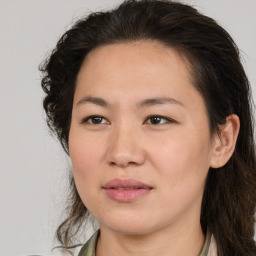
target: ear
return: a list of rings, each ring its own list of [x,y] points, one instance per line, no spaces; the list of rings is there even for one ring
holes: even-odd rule
[[[238,116],[234,114],[230,114],[226,119],[226,123],[218,128],[220,133],[214,135],[213,144],[213,153],[210,164],[210,167],[215,168],[223,167],[228,161],[232,155],[234,151],[239,131],[240,127],[240,121]]]

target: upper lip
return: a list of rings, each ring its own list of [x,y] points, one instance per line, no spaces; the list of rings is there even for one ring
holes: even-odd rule
[[[133,179],[120,179],[116,178],[109,181],[103,186],[104,189],[108,189],[123,188],[129,188],[146,189],[152,189],[152,186],[143,183],[143,182]]]

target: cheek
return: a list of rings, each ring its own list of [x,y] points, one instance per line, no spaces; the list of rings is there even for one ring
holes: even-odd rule
[[[152,148],[151,156],[154,156],[154,160],[152,160],[155,166],[163,175],[163,177],[168,177],[169,183],[171,186],[175,186],[178,184],[185,184],[186,182],[190,183],[194,183],[198,178],[198,182],[202,182],[208,171],[210,163],[211,151],[210,137],[206,134],[198,132],[194,133],[190,131],[190,133],[183,133],[174,137],[170,137],[162,142],[158,147]],[[204,177],[201,179],[198,177]]]
[[[100,160],[102,155],[102,144],[101,146],[92,139],[85,136],[80,136],[78,132],[71,133],[69,139],[69,146],[70,156],[72,164],[73,174],[77,190],[85,206],[91,211],[95,205],[100,205],[99,198],[95,196],[100,188],[100,183],[98,174],[97,170],[99,169]]]
[[[99,141],[91,136],[86,136],[83,134],[79,134],[79,132],[73,131],[70,132],[69,141],[69,145],[70,157],[72,162],[73,168],[75,172],[83,172],[87,170],[93,169],[93,166],[99,163],[99,158],[100,160],[102,153],[103,155],[103,145],[98,143],[100,142]]]
[[[91,136],[84,136],[84,134],[80,134],[74,130],[73,132],[71,131],[69,139],[69,143],[70,157],[71,159],[74,178],[78,192],[86,205],[88,204],[87,199],[91,194],[95,193],[99,186],[99,179],[97,170],[101,169],[100,165],[101,165],[103,157],[104,152],[103,151],[104,146],[101,143],[99,146],[99,141]]]
[[[210,155],[209,147],[203,142],[195,144],[195,141],[184,137],[180,137],[176,140],[166,141],[164,147],[155,154],[155,167],[158,171],[160,175],[158,175],[159,179],[158,184],[161,184],[161,190],[164,196],[158,196],[160,205],[169,205],[167,213],[171,215],[175,211],[179,213],[188,208],[195,203],[199,211],[204,188],[209,166],[209,153]]]

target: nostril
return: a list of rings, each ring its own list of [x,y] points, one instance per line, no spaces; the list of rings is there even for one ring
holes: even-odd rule
[[[110,162],[111,167],[112,166],[115,166],[117,164],[114,162]]]
[[[128,162],[122,162],[124,163],[119,162],[117,163],[113,161],[111,161],[110,164],[110,166],[117,166],[125,168],[125,167],[132,166],[137,166],[138,164],[137,163],[132,161]]]

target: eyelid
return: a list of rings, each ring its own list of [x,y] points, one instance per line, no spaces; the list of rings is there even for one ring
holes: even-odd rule
[[[155,114],[153,115],[149,115],[145,120],[143,123],[144,124],[161,125],[167,123],[176,123],[178,122],[173,119],[172,118],[160,115]],[[104,117],[100,115],[91,115],[82,119],[80,123],[83,124],[87,123],[91,125],[95,125],[110,124],[110,122]],[[166,121],[163,122],[165,123],[156,123],[158,124],[150,123],[148,122],[150,118],[159,118]],[[90,118],[91,119],[93,118],[101,118],[106,121],[102,123],[103,122],[96,124],[98,123],[89,122]]]
[[[107,124],[111,123],[104,117],[100,115],[90,115],[90,116],[83,118],[80,123],[83,124],[87,123],[91,125],[97,125],[109,123]],[[103,123],[95,124],[94,123],[87,121],[93,118],[101,118],[107,121]]]
[[[154,115],[151,115],[147,117],[144,123],[148,123],[147,122],[150,118],[155,117],[162,119],[166,120],[165,121],[164,123],[179,123],[173,119],[172,118],[160,115],[156,115],[158,114]],[[160,124],[151,124],[154,125],[162,125]]]

